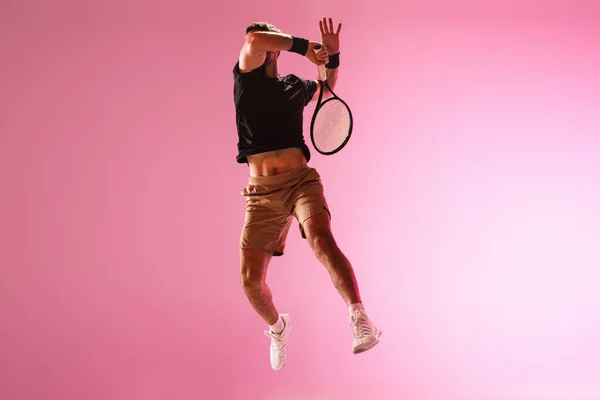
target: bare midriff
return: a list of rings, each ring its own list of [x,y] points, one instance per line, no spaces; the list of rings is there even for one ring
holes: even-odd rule
[[[249,173],[251,177],[270,176],[280,174],[288,171],[307,166],[307,161],[301,148],[289,148],[287,149],[278,150],[252,155],[247,157],[249,168]]]

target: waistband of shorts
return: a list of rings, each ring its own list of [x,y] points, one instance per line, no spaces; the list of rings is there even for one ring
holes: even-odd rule
[[[310,172],[313,168],[307,166],[303,166],[283,173],[274,175],[253,177],[254,176],[249,176],[249,185],[274,186],[279,186],[295,180]]]

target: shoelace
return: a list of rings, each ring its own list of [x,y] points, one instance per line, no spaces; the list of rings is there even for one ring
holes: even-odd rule
[[[371,327],[367,318],[359,313],[355,313],[352,318],[351,326],[353,330],[353,334],[355,338],[359,338],[367,336],[371,333]]]
[[[274,340],[275,343],[274,350],[277,354],[279,352],[286,347],[285,338],[283,334],[276,334],[269,331],[264,331],[264,334],[268,337]]]

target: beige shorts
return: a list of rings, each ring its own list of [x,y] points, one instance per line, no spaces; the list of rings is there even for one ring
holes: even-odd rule
[[[283,255],[287,236],[294,216],[298,222],[302,237],[306,238],[303,228],[303,223],[312,216],[325,212],[329,213],[320,176],[314,168],[304,167],[273,176],[249,177],[248,185],[242,190],[242,194],[246,199],[246,207],[245,220],[239,245],[243,249],[253,249],[264,250],[271,253],[275,256]]]

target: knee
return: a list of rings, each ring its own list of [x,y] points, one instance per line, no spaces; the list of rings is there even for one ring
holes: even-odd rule
[[[265,253],[264,251],[250,250],[241,250],[240,255],[240,263],[241,283],[243,288],[246,293],[260,291],[262,290],[265,282],[266,269],[271,255]]]
[[[241,283],[243,288],[245,292],[253,292],[260,291],[263,283],[263,280],[261,274],[257,273],[254,269],[247,265],[242,264],[241,269]]]
[[[335,242],[332,236],[329,232],[317,232],[309,238],[309,242],[314,252],[318,255],[323,255],[325,256],[333,254],[336,248]]]

